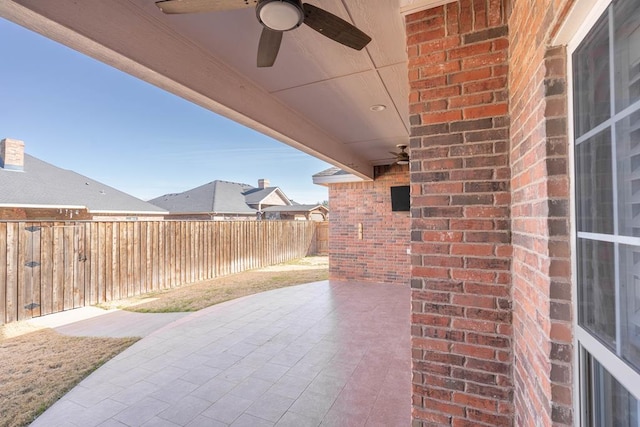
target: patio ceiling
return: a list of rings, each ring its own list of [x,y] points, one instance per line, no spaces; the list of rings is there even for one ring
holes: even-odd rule
[[[0,16],[8,19],[124,71],[366,179],[373,177],[373,165],[391,163],[396,144],[407,144],[409,137],[408,86],[406,44],[402,11],[444,3],[440,0],[311,0],[306,2],[320,7],[352,23],[373,38],[363,51],[355,51],[328,39],[305,25],[284,34],[282,46],[273,68],[256,68],[256,54],[261,27],[252,8],[218,12],[183,15],[165,15],[155,5],[153,0],[0,0]],[[373,105],[386,105],[384,111],[371,111]],[[172,117],[157,117],[164,122]]]

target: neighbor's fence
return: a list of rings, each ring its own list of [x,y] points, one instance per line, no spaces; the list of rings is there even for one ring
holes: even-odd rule
[[[141,222],[0,222],[0,324],[133,296],[274,264],[306,256],[314,245],[316,223],[304,221],[249,221],[227,222],[201,221],[147,221]]]

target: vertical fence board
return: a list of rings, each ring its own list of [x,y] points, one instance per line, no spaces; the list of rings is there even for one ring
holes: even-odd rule
[[[7,297],[6,310],[7,323],[18,320],[17,304],[18,290],[18,239],[17,232],[19,225],[15,223],[7,225],[7,257],[6,268],[7,286],[6,293]]]
[[[111,250],[112,254],[111,265],[112,269],[111,273],[112,281],[112,299],[117,300],[123,297],[120,292],[121,291],[120,262],[120,224],[116,222],[112,224]]]
[[[7,275],[7,251],[3,248],[8,248],[7,243],[7,223],[0,223],[0,325],[7,323],[7,282],[8,284]]]
[[[186,238],[187,238],[186,233],[186,229],[187,225],[184,221],[180,221],[180,237],[179,237],[181,245],[180,250],[180,257],[179,261],[180,269],[180,283],[186,283],[187,281],[186,250],[187,243]]]
[[[117,289],[118,298],[122,299],[127,298],[128,294],[127,285],[127,281],[126,236],[126,223],[118,223],[117,225],[118,229],[117,242],[118,250],[118,275],[117,280],[113,285],[117,285],[118,291]]]
[[[146,248],[145,251],[145,255],[144,259],[146,272],[145,273],[146,286],[147,292],[153,291],[152,282],[152,267],[151,262],[153,250],[152,251],[153,226],[153,222],[145,222],[146,234],[145,241],[144,243]]]
[[[149,292],[146,279],[147,273],[146,254],[147,256],[147,232],[148,222],[138,223],[139,229],[139,265],[138,265],[140,277],[139,277],[141,293],[145,293]]]
[[[140,223],[138,222],[131,223],[132,231],[132,258],[131,262],[132,268],[132,282],[134,290],[134,295],[140,295],[144,292],[142,288],[141,277],[141,265],[140,228]]]
[[[136,285],[134,281],[134,250],[133,246],[134,242],[134,224],[130,222],[126,222],[127,235],[126,242],[127,266],[127,297],[133,296],[137,295],[136,290]]]
[[[98,303],[97,279],[98,269],[97,267],[99,254],[98,247],[99,243],[98,234],[98,223],[86,223],[85,226],[86,233],[85,235],[88,260],[85,263],[86,294],[85,299],[87,305],[94,305]]]
[[[105,223],[100,222],[95,224],[95,227],[92,235],[95,242],[95,253],[92,254],[93,260],[92,267],[96,269],[93,276],[96,281],[95,286],[95,295],[96,303],[106,302],[105,295],[106,291],[105,268],[106,249],[105,240]]]
[[[185,234],[184,238],[186,251],[184,260],[186,268],[185,283],[193,282],[192,271],[192,261],[193,263],[192,254],[192,249],[193,229],[192,231],[193,223],[191,222],[185,222]]]
[[[41,307],[41,315],[49,314],[54,312],[53,307],[53,226],[42,224],[40,235],[40,250],[41,274],[40,285]],[[0,269],[2,264],[2,250],[0,249]],[[2,242],[0,242],[0,248],[2,247]],[[3,303],[0,300],[0,305]]]
[[[165,261],[167,265],[167,275],[166,282],[165,286],[169,288],[176,286],[178,282],[176,278],[175,255],[176,245],[175,222],[170,222],[162,225],[166,228],[167,239],[168,238],[167,258]]]
[[[154,285],[155,289],[159,289],[160,280],[160,276],[161,250],[162,240],[163,236],[161,234],[162,224],[156,224],[154,228],[155,236],[154,261]]]
[[[37,317],[42,315],[42,303],[41,290],[42,280],[41,276],[42,272],[41,264],[42,264],[41,250],[42,224],[34,224],[37,228],[31,233],[32,245],[32,260],[36,263],[32,269],[31,273],[32,299],[33,303],[37,304],[30,313],[30,317]]]
[[[75,278],[74,293],[74,308],[84,307],[85,303],[86,290],[85,287],[85,266],[88,259],[86,243],[86,229],[85,227],[86,223],[77,223],[74,229],[75,235],[76,253],[74,267]]]
[[[114,223],[105,223],[105,278],[106,282],[105,291],[105,299],[108,301],[112,301],[117,299],[114,289],[114,265],[117,255],[114,240]]]
[[[155,257],[154,264],[155,289],[162,289],[163,283],[163,274],[164,270],[162,266],[165,255],[165,237],[164,228],[163,224],[159,223],[155,225],[156,241],[156,245],[154,257]]]
[[[203,222],[198,222],[197,226],[198,230],[198,240],[196,244],[196,252],[198,255],[198,259],[197,280],[200,281],[205,278],[204,274],[205,268],[206,250],[206,246],[204,238]]]
[[[18,244],[18,257],[16,266],[17,272],[17,302],[16,304],[18,320],[29,319],[28,313],[25,308],[25,305],[28,304],[27,299],[30,303],[32,293],[31,286],[30,268],[26,267],[26,263],[30,261],[32,248],[32,241],[30,233],[25,228],[27,224],[20,222],[16,233]]]
[[[52,312],[61,312],[64,308],[64,228],[58,223],[53,223],[51,227],[52,231],[51,260],[52,258],[52,277],[51,281],[52,293]]]
[[[200,280],[202,255],[200,250],[201,246],[201,235],[200,222],[193,223],[194,231],[194,237],[191,241],[192,251],[192,257],[194,261],[193,265],[192,274],[192,281],[196,281]]]
[[[75,255],[73,226],[61,226],[63,239],[62,244],[63,262],[61,266],[63,275],[62,290],[63,310],[68,310],[73,308],[74,288],[74,259]]]
[[[149,268],[150,270],[149,279],[151,290],[154,291],[157,289],[157,272],[156,268],[157,256],[157,241],[158,237],[157,227],[157,223],[151,223],[150,226],[150,238],[149,236],[150,246],[148,255],[149,259]]]

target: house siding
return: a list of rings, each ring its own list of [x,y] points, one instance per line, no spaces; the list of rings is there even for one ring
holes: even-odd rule
[[[381,283],[408,284],[410,276],[410,255],[406,252],[409,248],[410,220],[408,212],[392,212],[390,187],[395,186],[409,185],[409,175],[407,166],[392,165],[375,167],[375,180],[351,183],[329,184],[329,205],[331,218],[329,222],[329,259],[331,280],[352,280]],[[362,224],[362,239],[358,238],[359,224]]]

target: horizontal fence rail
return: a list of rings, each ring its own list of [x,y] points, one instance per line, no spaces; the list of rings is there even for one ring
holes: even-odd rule
[[[316,248],[315,236],[316,223],[305,221],[132,221],[128,222],[0,222],[0,324],[21,320],[71,309],[134,296],[275,264],[306,256]]]

